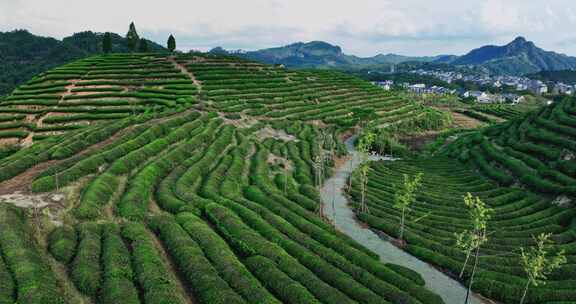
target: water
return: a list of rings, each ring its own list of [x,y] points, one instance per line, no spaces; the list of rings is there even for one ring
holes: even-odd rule
[[[335,223],[337,229],[346,234],[358,242],[379,255],[381,262],[397,264],[411,269],[419,273],[425,281],[428,289],[440,295],[447,304],[465,303],[466,289],[462,284],[424,262],[400,249],[377,235],[374,231],[362,226],[356,221],[354,212],[348,205],[347,197],[343,194],[350,171],[356,169],[361,163],[361,159],[353,144],[356,137],[351,137],[346,142],[347,149],[352,156],[347,162],[337,169],[334,176],[326,181],[321,191],[321,196],[324,203],[327,216]],[[394,158],[371,155],[369,160],[394,160]],[[468,303],[480,304],[484,302],[474,295]]]

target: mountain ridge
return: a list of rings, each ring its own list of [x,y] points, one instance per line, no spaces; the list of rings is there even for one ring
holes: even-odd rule
[[[384,54],[380,54],[370,57],[363,57],[345,54],[340,46],[333,45],[327,42],[321,41],[311,41],[309,42],[298,42],[283,46],[263,49],[254,51],[240,51],[232,52],[224,50],[222,47],[216,47],[209,52],[214,53],[221,53],[233,54],[253,60],[271,64],[281,64],[288,67],[301,68],[318,68],[327,67],[346,68],[376,66],[388,68],[391,65],[409,61],[430,62],[452,55],[426,56],[407,56],[390,53]]]
[[[227,51],[220,47],[214,48],[209,52],[231,54],[257,61],[270,64],[280,64],[294,68],[338,68],[351,70],[365,68],[372,68],[378,70],[390,71],[392,65],[410,62],[449,64],[455,66],[475,66],[484,68],[492,74],[521,75],[542,71],[571,70],[576,69],[576,58],[567,55],[541,49],[535,43],[519,36],[508,44],[500,46],[496,45],[486,45],[472,50],[464,55],[408,56],[389,53],[383,53],[370,57],[363,57],[345,54],[340,46],[335,45],[322,41],[298,42],[283,46],[263,49],[254,51],[237,51],[233,52]]]
[[[558,53],[544,50],[536,46],[534,42],[526,40],[526,38],[520,36],[504,46],[488,45],[472,50],[468,53],[453,60],[449,64],[458,65],[474,65],[484,67],[494,74],[504,74],[521,75],[543,71],[566,70],[576,69],[576,57],[573,57]]]

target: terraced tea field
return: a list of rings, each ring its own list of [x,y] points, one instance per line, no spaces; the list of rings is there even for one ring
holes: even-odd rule
[[[550,233],[555,246],[549,250],[564,251],[568,260],[560,269],[550,274],[547,284],[528,289],[526,303],[570,303],[576,301],[576,233],[576,212],[574,202],[576,182],[574,172],[569,169],[576,164],[573,145],[575,127],[573,123],[575,99],[567,99],[522,118],[487,128],[482,131],[464,135],[441,151],[438,156],[426,159],[409,159],[392,162],[377,162],[372,164],[368,183],[367,200],[370,213],[360,212],[361,190],[360,182],[357,178],[351,193],[358,218],[374,229],[393,237],[399,237],[400,210],[394,208],[396,185],[403,179],[403,175],[413,176],[423,172],[423,185],[417,196],[417,201],[409,217],[404,237],[407,242],[406,250],[418,257],[442,268],[457,277],[466,261],[466,254],[457,248],[454,234],[470,227],[472,221],[466,217],[467,208],[463,203],[463,197],[468,193],[478,196],[492,209],[492,219],[488,222],[489,242],[482,247],[478,270],[474,279],[473,289],[485,296],[506,303],[515,303],[520,299],[527,283],[526,274],[520,261],[520,247],[535,246],[534,236],[543,233]],[[461,279],[465,282],[469,281],[474,263],[468,263]],[[455,162],[458,157],[463,163]]]
[[[576,151],[576,100],[572,98],[568,98],[517,120],[494,126],[462,138],[442,153],[452,157],[456,157],[465,162],[470,162],[485,175],[502,185],[507,186],[517,183],[534,192],[552,196],[565,195],[574,196],[576,192],[576,163],[574,159]]]
[[[19,89],[0,105],[3,117],[13,126],[2,137],[31,146],[5,155],[0,160],[0,199],[10,201],[13,194],[38,203],[27,211],[0,204],[3,217],[21,221],[0,237],[2,285],[0,303],[273,303],[444,303],[440,297],[426,289],[418,275],[410,270],[381,263],[378,256],[336,230],[323,217],[317,182],[330,175],[335,161],[346,153],[339,139],[343,125],[352,123],[351,109],[358,106],[373,108],[381,124],[395,125],[434,110],[398,98],[353,77],[334,72],[296,72],[230,58],[199,55],[171,57],[143,54],[102,56],[85,59],[41,75]],[[12,257],[12,252],[31,252],[24,258]],[[21,276],[19,269],[31,270]],[[13,136],[11,132],[22,132],[22,136]]]
[[[228,57],[202,54],[170,55],[134,54],[89,57],[40,75],[0,102],[0,240],[0,303],[446,303],[416,271],[389,263],[335,227],[325,215],[327,207],[318,190],[345,160],[347,150],[342,141],[359,125],[367,123],[394,132],[406,133],[447,128],[453,120],[443,113],[381,89],[349,75],[331,71],[294,71]],[[524,280],[508,255],[517,244],[530,244],[531,233],[549,230],[569,252],[573,230],[568,226],[574,209],[552,206],[547,197],[497,185],[463,165],[439,158],[373,164],[369,193],[370,214],[358,214],[359,219],[394,236],[396,214],[387,207],[391,185],[402,171],[426,170],[424,198],[433,197],[419,212],[433,211],[431,216],[408,228],[408,252],[453,272],[462,257],[450,250],[447,236],[467,222],[454,219],[461,208],[461,193],[468,191],[480,194],[500,212],[491,224],[499,228],[488,250],[496,256],[482,262],[476,289],[489,297],[511,303]],[[570,277],[554,275],[552,284],[529,293],[529,304],[574,299]],[[446,153],[467,147],[467,138],[483,136],[490,140],[506,127],[522,123],[514,121],[471,134],[467,133],[446,149]],[[358,117],[358,108],[372,115]],[[572,263],[562,269],[572,274]],[[563,110],[572,110],[569,101]]]

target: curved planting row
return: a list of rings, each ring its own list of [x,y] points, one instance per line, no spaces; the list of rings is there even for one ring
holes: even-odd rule
[[[474,262],[465,263],[468,255],[456,247],[456,234],[470,228],[471,224],[463,198],[468,193],[479,196],[491,210],[492,219],[487,224],[488,242],[481,247],[478,268],[474,280],[473,289],[490,298],[507,303],[518,303],[527,283],[527,275],[521,263],[520,247],[528,248],[535,245],[534,237],[542,233],[551,233],[555,246],[551,251],[564,250],[568,262],[549,275],[547,284],[529,288],[525,303],[571,302],[576,300],[575,284],[576,272],[576,236],[573,229],[573,221],[576,211],[572,207],[552,205],[549,200],[519,189],[499,187],[492,182],[481,177],[469,169],[442,157],[431,159],[372,163],[366,199],[369,213],[360,212],[360,204],[355,204],[358,218],[374,228],[394,237],[399,237],[402,212],[395,207],[397,186],[405,174],[412,176],[423,172],[422,187],[417,191],[416,201],[406,219],[406,227],[403,238],[407,243],[406,250],[413,254],[450,272],[456,277],[463,271],[462,280],[467,282],[472,274]],[[360,182],[355,180],[351,195],[358,203],[361,198]]]
[[[60,304],[65,303],[60,284],[35,239],[27,222],[27,216],[22,210],[4,205],[0,205],[0,276],[1,280],[0,287],[0,303],[35,303]]]
[[[198,91],[192,80],[177,67],[166,55],[146,54],[110,54],[87,58],[56,68],[36,77],[26,84],[19,87],[0,104],[0,122],[10,121],[10,126],[6,123],[0,123],[0,138],[26,138],[33,135],[34,140],[61,134],[71,130],[84,127],[103,120],[109,121],[147,112],[157,112],[165,108],[180,106],[187,107],[195,103]]]
[[[69,109],[48,114],[40,107],[35,115],[42,115],[43,127],[66,125],[78,118],[94,120],[100,115],[128,116],[49,138],[0,159],[0,181],[35,174],[29,189],[39,194],[54,192],[64,193],[64,225],[49,232],[47,249],[68,271],[60,277],[70,280],[80,293],[95,303],[411,303],[442,303],[442,299],[425,288],[421,278],[415,273],[379,261],[378,256],[336,230],[325,218],[318,188],[333,172],[333,167],[346,148],[336,139],[344,126],[357,123],[358,118],[350,116],[354,107],[365,107],[375,111],[382,124],[410,129],[435,128],[438,121],[428,118],[439,114],[420,105],[409,103],[366,82],[340,73],[325,71],[291,71],[226,57],[194,54],[170,56],[132,54],[93,57],[42,75],[25,86],[30,94],[16,94],[20,99],[41,101],[59,95],[57,109]],[[194,111],[186,106],[167,110],[172,102],[188,104],[194,101],[179,99],[198,95],[199,103]],[[163,105],[163,112],[146,112],[147,102]],[[12,276],[9,263],[0,264],[0,278],[7,272]],[[19,116],[14,122],[35,117]],[[314,120],[316,124],[306,124],[301,120]],[[432,122],[423,125],[421,118]]]
[[[576,165],[576,115],[571,111],[576,103],[576,99],[572,98],[567,99],[544,108],[538,112],[532,113],[520,119],[485,129],[484,131],[463,137],[447,148],[445,154],[453,157],[457,157],[464,162],[469,161],[476,165],[482,173],[503,185],[521,184],[534,192],[557,196],[561,195],[576,196],[576,176],[573,169]]]
[[[93,299],[98,303],[141,303],[140,293],[145,303],[186,303],[185,297],[167,261],[152,234],[142,223],[128,223],[121,225],[113,223],[103,223],[85,222],[74,227],[64,226],[56,229],[50,236],[49,247],[53,256],[68,267],[70,278],[80,292]]]
[[[391,123],[399,121],[402,117],[417,116],[424,108],[409,102],[357,78],[342,73],[331,71],[293,71],[236,59],[232,60],[215,56],[196,55],[191,57],[181,56],[176,59],[193,73],[202,84],[203,92],[214,108],[222,112],[244,114],[251,116],[261,116],[273,119],[285,119],[305,121],[321,120],[327,123],[334,123],[346,127],[352,126],[357,122],[350,117],[353,108],[360,107],[374,111],[385,122]],[[405,109],[396,113],[392,111],[407,104]]]

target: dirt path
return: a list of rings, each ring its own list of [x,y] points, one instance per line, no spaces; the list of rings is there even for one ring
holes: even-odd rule
[[[37,165],[10,179],[0,183],[0,195],[13,193],[18,191],[22,193],[31,193],[30,185],[36,176],[51,166],[58,164],[68,159],[62,160],[52,160]],[[112,143],[135,126],[131,126],[122,130],[121,130],[104,141],[97,143],[78,153],[75,156],[83,155],[102,148]]]
[[[169,271],[173,276],[174,281],[175,281],[183,299],[189,304],[193,304],[198,303],[194,298],[192,290],[184,283],[184,279],[181,275],[178,269],[172,259],[169,255],[165,250],[161,243],[156,236],[156,235],[149,231],[149,234],[157,249],[164,260],[169,269]]]
[[[58,101],[58,105],[63,101],[64,101],[65,96],[72,95],[72,89],[75,88],[76,84],[79,80],[80,79],[71,79],[73,80],[69,80],[69,84],[65,87],[66,91],[61,95],[59,100]],[[27,137],[25,138],[21,141],[21,145],[24,147],[28,147],[32,145],[33,143],[33,137],[36,133],[34,131],[30,131]],[[42,127],[44,118],[45,118],[52,112],[48,112],[46,113],[41,115],[36,121],[36,127]]]
[[[198,92],[199,94],[202,90],[202,85],[201,81],[198,80],[193,73],[188,70],[184,65],[177,62],[174,56],[172,56],[168,58],[169,61],[173,63],[175,67],[179,69],[180,71],[188,76],[198,88]]]
[[[53,165],[58,163],[58,161],[49,161],[37,165],[31,168],[20,174],[15,177],[0,183],[0,195],[11,194],[17,192],[26,193],[30,193],[31,191],[30,187],[33,180],[36,176]]]

